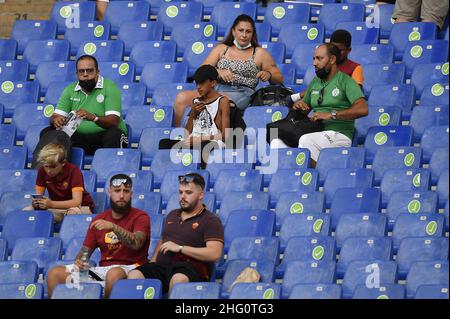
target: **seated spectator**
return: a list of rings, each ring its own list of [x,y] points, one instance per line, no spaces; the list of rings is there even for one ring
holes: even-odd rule
[[[38,170],[36,182],[36,194],[41,196],[33,196],[32,203],[32,207],[27,207],[23,210],[30,210],[34,209],[41,210],[51,210],[53,217],[55,223],[61,222],[65,215],[72,214],[91,214],[94,210],[94,203],[89,193],[85,190],[83,176],[81,170],[75,165],[67,161],[65,157],[65,148],[61,145],[52,143],[47,145],[39,152],[38,161],[42,165]],[[48,190],[49,198],[43,196],[46,189]]]
[[[110,0],[96,0],[97,15],[97,19],[99,20],[103,20],[105,14],[109,1]]]
[[[129,279],[155,278],[161,280],[164,293],[169,292],[176,283],[197,282],[210,280],[214,263],[220,259],[222,254],[224,237],[224,230],[219,218],[207,210],[203,203],[205,182],[201,175],[191,173],[184,176],[179,176],[179,192],[180,208],[171,212],[167,215],[161,239],[158,243],[150,262],[131,271],[128,276]]]
[[[309,148],[311,155],[311,161],[312,167],[315,167],[321,149],[329,147],[351,147],[355,129],[354,124],[355,119],[368,115],[368,107],[360,87],[350,76],[338,70],[337,61],[340,61],[340,50],[332,44],[323,44],[315,49],[313,65],[314,64],[316,76],[309,86],[302,100],[298,101],[293,105],[293,109],[302,111],[308,114],[312,109],[314,112],[310,121],[315,121],[322,120],[324,124],[324,130],[320,132],[305,134],[300,138],[298,148]],[[274,139],[271,143],[271,148],[287,147],[285,143],[279,139]]]
[[[70,283],[79,284],[79,270],[84,268],[81,258],[85,252],[90,257],[94,250],[99,246],[101,253],[100,267],[89,267],[89,281],[100,283],[105,286],[105,298],[109,298],[110,293],[115,282],[121,279],[126,279],[129,271],[147,262],[150,239],[150,220],[148,214],[131,206],[132,190],[132,181],[130,177],[124,174],[118,174],[111,177],[109,193],[111,208],[95,217],[91,223],[82,247],[76,258],[75,263],[65,266],[57,266],[49,270],[46,280],[47,284],[49,297],[51,297],[54,289],[58,284]]]
[[[396,0],[395,5],[394,12],[392,18],[395,19],[395,23],[410,22],[414,22],[418,21],[425,22],[432,22],[436,24],[439,29],[443,28],[445,19],[448,14],[449,6],[449,1],[433,0]]]
[[[222,43],[216,46],[202,64],[209,64],[217,68],[219,77],[216,89],[219,93],[225,95],[238,107],[243,110],[249,105],[251,95],[254,93],[259,81],[268,81],[273,84],[279,84],[283,82],[283,77],[272,57],[267,51],[259,46],[256,33],[254,20],[249,16],[244,14],[237,17],[234,22],[228,35]],[[200,94],[196,90],[180,92],[176,97],[174,103],[175,116],[174,121],[174,126],[180,126],[184,111],[187,106],[192,106],[192,100]]]

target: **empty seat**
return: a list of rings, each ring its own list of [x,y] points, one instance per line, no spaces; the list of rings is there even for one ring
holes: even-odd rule
[[[162,288],[161,281],[157,279],[123,279],[119,280],[115,283],[111,292],[110,299],[160,299],[162,295]]]
[[[246,209],[269,210],[269,194],[261,192],[232,191],[225,194],[220,207],[219,216],[223,224],[226,224],[229,215],[232,211],[240,209]]]
[[[434,126],[426,128],[422,136],[420,143],[421,147],[423,151],[423,162],[428,164],[435,149],[448,145],[449,145],[449,125],[440,125],[438,126]]]
[[[413,142],[415,143],[419,143],[426,129],[435,126],[441,126],[446,125],[448,128],[449,120],[449,109],[448,105],[437,106],[433,106],[419,105],[413,109],[409,125],[413,128],[414,133]],[[427,160],[429,161],[431,154],[427,154]],[[424,144],[423,147],[427,147]]]
[[[364,65],[363,69],[364,75],[364,80],[363,91],[366,97],[369,96],[373,87],[379,85],[396,85],[403,84],[405,80],[405,66],[403,63],[393,64],[390,61],[386,63],[383,57],[381,64],[368,64]]]
[[[434,151],[431,157],[429,166],[431,173],[431,182],[433,185],[437,184],[440,177],[444,170],[448,169],[449,167],[449,156],[448,154],[449,150],[448,145],[445,147],[439,148]]]
[[[152,192],[146,192],[142,190],[140,191],[133,191],[132,201],[133,203],[133,207],[140,209],[148,213],[153,213],[157,214],[161,213],[162,207],[162,199],[161,194]]]
[[[380,30],[380,39],[388,39],[393,26],[395,21],[392,18],[393,13],[395,5],[394,4],[380,5],[375,5],[371,14],[369,18],[369,24],[379,26]]]
[[[211,282],[195,282],[191,283],[179,283],[174,285],[172,289],[170,294],[169,299],[219,299],[220,295],[220,290],[221,288],[219,283]]]
[[[76,75],[76,69],[75,62],[69,61],[49,61],[45,62],[40,62],[38,66],[37,66],[35,78],[38,82],[40,87],[40,96],[45,95],[47,91],[50,87],[56,83],[59,83],[56,85],[68,84],[77,80]],[[48,103],[56,105],[59,99],[58,95],[54,100]]]
[[[74,29],[75,23],[77,21],[81,22],[88,21],[95,21],[96,8],[95,3],[79,1],[81,2],[73,1],[68,2],[55,2],[52,9],[50,17],[51,20],[57,23],[58,27],[58,34],[63,34],[69,29]]]
[[[184,51],[183,57],[183,61],[188,65],[188,75],[189,77],[193,76],[195,72],[199,65],[203,64],[203,62],[209,55],[217,43],[216,41],[206,42],[197,41],[189,43]]]
[[[341,4],[329,3],[325,3],[321,9],[318,21],[318,23],[322,23],[325,27],[326,35],[327,38],[330,37],[332,32],[336,29],[336,25],[340,22],[355,21],[363,21],[365,16],[365,8],[363,4],[359,3],[349,3]]]
[[[6,81],[2,83],[2,88],[0,91],[0,103],[4,104],[5,108],[4,109],[5,114],[10,117],[14,112],[15,107],[20,104],[27,103],[37,103],[39,95],[39,84],[36,82],[16,82]]]
[[[289,299],[315,299],[313,300],[320,299],[341,299],[342,289],[340,285],[334,284],[298,284],[293,287],[289,296]]]
[[[411,84],[415,86],[416,92],[416,99],[419,99],[424,89],[428,84],[433,83],[444,83],[448,82],[448,62],[443,63],[430,63],[418,64],[414,66],[411,77]]]
[[[439,201],[439,206],[440,208],[444,207],[445,204],[449,197],[449,169],[445,169],[441,174],[438,181],[437,185],[437,189]]]
[[[166,215],[170,212],[175,209],[179,209],[180,208],[179,203],[179,194],[177,190],[176,192],[172,193],[167,202],[166,211]],[[211,192],[205,192],[205,196],[203,202],[204,204],[208,210],[214,213],[216,210],[216,205],[215,194]]]
[[[15,144],[16,134],[16,130],[14,124],[0,124],[0,136],[2,136],[2,140],[0,140],[0,146],[14,146]]]
[[[146,86],[141,83],[125,83],[123,84],[119,84],[118,86],[121,92],[122,106],[122,114],[125,119],[128,110],[130,106],[139,105],[144,105],[146,102]]]
[[[261,106],[259,107],[250,107],[245,110],[243,118],[248,128],[266,128],[266,124],[277,121],[285,117],[289,113],[289,108],[285,106]]]
[[[141,136],[139,142],[139,149],[142,153],[142,162],[144,166],[149,166],[155,154],[159,149],[159,141],[166,138],[173,139],[177,139],[177,135],[176,134],[181,131],[181,134],[178,139],[182,139],[183,135],[184,128],[180,128],[160,127],[145,127],[142,131]]]
[[[159,21],[126,21],[121,24],[118,34],[118,39],[122,40],[125,44],[125,48],[124,52],[125,56],[129,56],[133,48],[138,42],[143,41],[159,41],[163,39],[163,32],[164,28],[163,24]]]
[[[81,44],[92,41],[105,41],[109,39],[111,26],[108,22],[100,21],[80,21],[79,27],[75,28],[68,28],[65,33],[64,38],[70,42],[71,49],[70,54],[75,57]]]
[[[4,81],[27,81],[29,74],[29,66],[28,62],[21,60],[11,60],[7,61],[0,61],[0,80],[3,84]]]
[[[0,39],[0,60],[15,60],[16,58],[18,45],[16,40],[14,39]]]
[[[150,12],[150,4],[145,1],[114,1],[109,3],[105,14],[104,20],[111,24],[111,35],[117,35],[121,25],[125,22],[132,21],[145,21],[149,20]]]
[[[140,41],[135,44],[131,50],[130,57],[130,61],[134,63],[136,67],[136,73],[141,74],[144,67],[146,63],[159,62],[175,62],[176,56],[176,43],[173,41]]]
[[[71,84],[71,81],[66,81],[60,82],[58,81],[56,82],[53,81],[48,84],[47,90],[45,94],[44,103],[48,104],[57,105],[59,101],[59,99],[62,93],[67,86]],[[38,66],[38,71],[36,72],[39,72],[39,68]]]
[[[271,55],[275,62],[275,63],[280,64],[284,63],[285,57],[285,47],[283,43],[275,42],[260,42],[261,47],[265,49]]]
[[[19,170],[11,169],[0,169],[0,178],[5,182],[0,185],[0,194],[1,194],[7,191],[25,191],[34,192],[35,186],[34,182],[30,183],[30,181],[36,181],[37,172],[36,170],[26,169],[17,169]]]
[[[296,72],[296,78],[299,79],[305,78],[304,77],[307,69],[312,63],[314,52],[319,43],[309,43],[305,44],[296,44],[292,54],[292,63],[295,64]]]
[[[232,289],[230,294],[229,299],[279,299],[281,294],[281,285],[274,283],[237,283]]]
[[[355,288],[352,299],[404,299],[406,294],[406,290],[404,286],[399,284],[385,284],[378,286],[380,287],[369,288],[365,285],[359,285]]]
[[[147,63],[144,67],[141,78],[141,82],[147,86],[147,94],[151,96],[154,90],[159,84],[166,83],[186,82],[188,69],[188,65],[185,63]]]
[[[160,106],[169,106],[173,105],[176,95],[182,91],[195,90],[195,84],[191,83],[164,83],[157,86],[154,91],[152,97],[152,104]]]
[[[267,42],[271,41],[271,37],[272,29],[271,24],[262,22],[262,23],[255,22],[256,30],[256,32],[258,36],[258,40],[260,41]]]
[[[81,236],[83,237],[77,236],[78,237],[73,237],[68,243],[65,251],[63,260],[68,262],[73,261],[75,260],[83,245],[85,239],[85,235]],[[96,248],[93,252],[90,257],[90,264],[93,265],[99,265],[100,260],[101,256],[100,249]]]
[[[423,63],[442,63],[447,61],[448,57],[448,50],[445,49],[448,47],[448,41],[444,40],[421,40],[407,43],[405,47],[404,54],[402,60],[406,67],[406,75],[409,79],[415,65]]]
[[[230,169],[221,171],[218,176],[214,185],[214,191],[216,195],[217,201],[220,203],[226,194],[231,191],[253,191],[257,192],[262,191],[263,177],[260,173],[254,170],[238,170]]]
[[[78,58],[83,55],[88,55],[93,56],[99,61],[120,61],[123,59],[124,47],[124,43],[120,40],[97,40],[95,41],[83,42],[80,46],[78,50],[76,58]]]
[[[26,46],[30,41],[35,40],[51,40],[56,38],[56,34],[57,26],[55,22],[46,20],[16,20],[12,29],[11,38],[17,41],[18,47],[18,54],[21,55],[23,54]]]
[[[0,298],[3,299],[43,299],[43,295],[44,289],[42,284],[31,283],[29,284],[19,284],[16,283],[12,284],[0,284]]]
[[[134,63],[129,62],[122,62],[118,61],[112,62],[103,62],[99,61],[99,68],[103,77],[107,78],[117,83],[127,83],[134,82],[135,78],[135,67]]]
[[[432,40],[436,39],[437,32],[437,28],[435,23],[430,22],[406,22],[408,23],[394,24],[394,25],[391,31],[389,41],[395,48],[395,60],[401,60],[405,51],[405,48],[408,43],[414,43],[414,41],[425,40]]]
[[[369,44],[377,44],[379,40],[379,32],[380,32],[379,28],[371,28],[367,26],[366,22],[361,22],[356,21],[352,22],[341,22],[336,25],[336,29],[342,29],[346,30],[350,33],[352,37],[351,41],[352,45]]]
[[[413,85],[409,84],[397,84],[395,85],[377,85],[372,88],[371,92],[369,97],[368,104],[372,106],[399,106],[402,111],[402,120],[409,120],[411,115],[412,110],[415,105],[415,89]]]
[[[266,11],[264,21],[269,23],[272,28],[272,33],[274,37],[277,37],[283,25],[288,24],[295,24],[308,23],[310,14],[310,7],[308,4],[300,3],[270,3]]]
[[[8,256],[7,243],[6,239],[0,238],[0,262],[6,260]]]
[[[69,59],[70,43],[66,40],[33,40],[27,43],[23,55],[23,59],[29,63],[31,73],[35,73],[39,63],[49,61],[65,61]]]
[[[181,3],[175,2],[173,3],[162,3],[159,10],[157,20],[164,24],[164,31],[165,35],[170,35],[174,26],[176,23],[191,22],[200,22],[203,17],[203,6],[200,2],[195,2]]]
[[[278,42],[284,43],[286,50],[286,58],[291,58],[295,48],[296,44],[301,44],[322,43],[324,39],[324,29],[323,25],[315,24],[308,24],[288,23],[282,25],[278,37]],[[259,40],[259,33],[258,38]]]
[[[428,285],[432,284],[441,285],[448,285],[449,279],[449,269],[447,260],[442,259],[438,261],[418,261],[412,264],[410,270],[408,274],[406,283],[407,297],[412,298],[416,295],[417,291],[420,286],[425,284]]]
[[[100,283],[78,283],[77,285],[73,285],[69,287],[69,285],[63,284],[58,284],[54,289],[51,299],[102,299],[102,291],[103,289]],[[117,3],[116,1],[111,3]]]
[[[449,295],[449,287],[448,283],[446,284],[424,285],[420,285],[417,289],[415,294],[414,299],[447,299],[448,301]]]
[[[169,106],[156,106],[144,105],[140,106],[136,105],[129,108],[126,118],[125,122],[132,127],[132,135],[128,137],[132,143],[138,143],[140,139],[141,135],[143,129],[147,127],[158,127],[162,128],[171,127],[173,122],[173,107]]]
[[[94,217],[95,216],[89,215],[68,215],[64,217],[59,233],[59,237],[62,242],[64,251],[66,249],[69,243],[74,237],[85,236]]]
[[[279,260],[279,242],[278,238],[274,237],[237,237],[232,240],[230,247],[228,251],[226,262],[233,260],[243,259],[260,260],[266,260],[273,261],[276,265]]]
[[[351,53],[349,54],[349,58],[363,65],[387,63],[394,63],[394,49],[392,45],[388,44],[360,44],[358,45],[353,45]],[[366,75],[364,78],[366,79]]]
[[[213,23],[209,22],[195,22],[178,22],[174,23],[171,36],[171,40],[175,41],[177,45],[177,56],[179,57],[183,56],[185,50],[189,48],[193,43],[198,42],[206,43],[204,42],[211,42],[216,39],[217,27]]]
[[[449,84],[441,83],[430,83],[424,87],[423,91],[420,97],[420,103],[423,105],[443,105],[448,104],[449,92]]]
[[[229,31],[228,27],[232,24],[236,17],[242,14],[246,14],[256,20],[256,3],[236,3],[224,2],[220,2],[215,5],[211,14],[211,21],[217,25],[218,29],[217,36],[225,36]]]
[[[37,263],[33,261],[0,261],[0,284],[26,283],[33,283],[37,282],[39,273]]]
[[[27,156],[27,152],[26,148],[18,146],[0,146],[0,169],[21,169],[25,168]]]

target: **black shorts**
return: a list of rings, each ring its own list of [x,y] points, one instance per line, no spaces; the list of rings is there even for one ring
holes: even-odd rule
[[[197,271],[194,266],[187,262],[178,262],[173,264],[165,263],[147,263],[135,269],[141,271],[145,278],[152,279],[159,279],[162,284],[163,292],[167,293],[169,289],[169,285],[170,281],[174,274],[180,273],[185,275],[189,278],[189,282],[197,282],[204,281]]]

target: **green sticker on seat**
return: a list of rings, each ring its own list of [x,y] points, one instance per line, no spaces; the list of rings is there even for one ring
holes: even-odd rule
[[[144,299],[154,299],[155,294],[155,290],[154,287],[149,287],[145,290],[144,295]]]
[[[384,145],[387,141],[388,139],[387,135],[383,132],[378,132],[374,137],[374,142],[378,145]]]
[[[431,91],[432,95],[437,96],[435,97],[440,96],[444,93],[444,88],[441,84],[437,83],[432,86]]]
[[[413,165],[415,161],[415,157],[414,153],[408,153],[404,158],[404,162],[405,166],[409,167]]]
[[[317,38],[318,34],[319,33],[317,28],[313,27],[314,28],[309,29],[307,33],[307,36],[309,40],[315,40]]]
[[[416,45],[412,47],[410,51],[410,55],[414,58],[420,58],[423,52],[423,50],[422,46],[418,45]]]
[[[166,15],[171,18],[173,18],[177,16],[179,12],[179,10],[177,6],[173,5],[171,6],[169,6],[166,10]]]
[[[90,42],[84,45],[84,50],[85,54],[91,55],[95,54],[96,50],[96,45],[94,43]]]
[[[299,214],[303,213],[303,211],[304,207],[302,203],[298,202],[296,202],[292,204],[290,208],[290,213],[293,214]]]
[[[122,63],[119,67],[119,74],[123,76],[125,76],[129,71],[129,64],[127,63]]]
[[[60,15],[61,17],[66,19],[70,17],[72,13],[72,8],[68,5],[66,6],[61,7],[60,11]]]
[[[284,8],[285,7],[280,6],[273,8],[273,16],[278,19],[282,19],[285,16],[286,12]]]
[[[104,32],[104,27],[103,25],[99,25],[94,28],[94,36],[98,38],[99,37],[103,36]]]
[[[416,200],[413,200],[409,202],[408,207],[408,212],[411,213],[418,213],[420,211],[421,205],[420,201]]]
[[[282,119],[282,113],[279,111],[277,111],[273,113],[272,116],[272,122],[278,121]]]
[[[387,113],[382,113],[379,117],[378,121],[380,126],[387,126],[389,124],[390,120],[390,115]]]
[[[320,219],[316,220],[313,226],[313,231],[316,233],[320,233],[321,231],[321,230],[323,223],[323,219]]]
[[[388,299],[390,298],[386,295],[381,295],[376,298],[377,299]]]
[[[182,163],[184,166],[188,166],[192,163],[193,159],[193,158],[192,154],[188,153],[187,153],[183,155],[182,159]]]
[[[44,111],[44,116],[48,118],[52,116],[54,112],[54,106],[49,104],[50,105],[45,106]]]
[[[316,260],[321,260],[323,258],[324,254],[324,250],[323,246],[316,246],[313,251],[312,254],[313,259]]]
[[[193,43],[193,44],[191,48],[193,53],[198,55],[203,53],[205,48],[204,44],[201,42],[197,42]]]
[[[434,221],[432,221],[428,223],[426,227],[426,233],[431,236],[435,234],[437,230],[438,226],[436,222]]]
[[[31,299],[35,297],[37,290],[36,285],[34,284],[30,284],[26,286],[25,291],[25,297],[29,299]]]
[[[263,299],[274,299],[275,294],[274,289],[270,288],[268,289],[266,289],[263,295]]]
[[[300,152],[302,153],[297,154],[296,159],[296,164],[299,166],[303,166],[305,162],[306,158],[306,156],[304,152]]]
[[[416,31],[412,31],[409,35],[409,38],[408,36],[409,41],[418,41],[421,39],[421,35],[420,32]]]
[[[447,62],[443,64],[441,68],[441,71],[443,75],[449,75],[449,62]]]
[[[312,181],[312,176],[311,172],[306,172],[302,177],[302,184],[306,186],[310,184]]]
[[[7,94],[11,93],[14,89],[14,85],[13,82],[9,81],[4,81],[1,86],[1,90],[5,93]]]
[[[213,33],[214,29],[213,25],[209,25],[211,24],[207,25],[206,25],[203,31],[205,37],[211,37]]]
[[[154,119],[156,122],[160,122],[164,120],[165,116],[165,111],[162,109],[158,109],[154,114]]]
[[[420,187],[421,185],[421,175],[422,174],[418,173],[414,176],[413,181],[413,185],[416,187]]]

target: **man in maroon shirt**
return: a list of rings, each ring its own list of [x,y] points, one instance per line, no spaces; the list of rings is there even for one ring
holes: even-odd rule
[[[219,218],[207,210],[203,203],[205,183],[203,177],[198,174],[192,173],[179,177],[179,194],[180,208],[170,212],[166,218],[161,239],[158,243],[150,262],[131,271],[128,276],[129,279],[155,278],[161,280],[164,293],[170,291],[175,283],[206,281],[210,280],[213,264],[221,258],[222,254],[224,238],[224,230]]]
[[[126,279],[129,271],[147,262],[150,239],[150,219],[146,213],[138,209],[131,207],[132,187],[132,181],[130,177],[124,174],[117,174],[111,178],[109,194],[111,208],[95,217],[88,230],[84,243],[77,256],[74,264],[63,266],[57,266],[51,269],[47,276],[48,293],[50,298],[56,285],[64,283],[79,283],[79,269],[84,268],[81,258],[85,252],[89,257],[98,246],[101,252],[101,259],[98,267],[89,268],[90,280],[104,281],[105,289],[105,298],[109,297],[112,287],[117,280]]]

